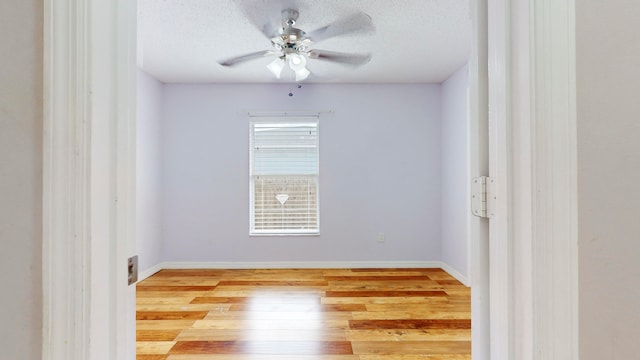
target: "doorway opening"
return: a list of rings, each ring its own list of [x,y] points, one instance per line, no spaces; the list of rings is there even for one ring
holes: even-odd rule
[[[232,204],[246,196],[248,186],[240,185],[238,191],[229,191],[245,178],[248,167],[243,165],[247,157],[243,144],[238,152],[230,139],[247,137],[246,112],[253,110],[287,111],[292,104],[272,106],[282,100],[272,94],[280,94],[285,100],[290,92],[290,84],[193,85],[164,83],[143,72],[138,74],[139,98],[139,110],[146,111],[145,116],[139,116],[138,172],[142,186],[138,186],[138,225],[147,235],[138,237],[138,252],[141,256],[143,278],[165,267],[215,266],[225,263],[230,266],[253,266],[292,263],[276,256],[273,249],[286,248],[310,260],[297,262],[300,267],[319,261],[303,253],[322,254],[325,244],[291,244],[278,240],[279,246],[268,247],[248,237],[246,241],[237,243],[233,231],[222,231],[227,242],[218,243],[210,238],[211,229],[229,228],[242,229],[247,212],[238,211],[239,222],[230,206],[222,208],[218,204]],[[487,91],[486,52],[486,2],[469,2],[474,20],[470,25],[473,40],[468,61],[441,84],[430,84],[416,90],[416,86],[390,85],[386,99],[393,98],[393,93],[406,91],[402,97],[409,97],[432,106],[428,99],[434,86],[433,96],[445,96],[436,106],[446,113],[435,132],[438,139],[447,136],[448,142],[429,138],[417,139],[415,143],[440,141],[439,148],[418,147],[423,153],[442,152],[433,161],[439,161],[446,174],[440,173],[438,183],[429,183],[429,176],[424,176],[425,187],[446,194],[439,202],[439,211],[445,210],[447,223],[446,260],[439,257],[434,260],[469,286],[474,277],[474,353],[488,355],[489,314],[488,289],[488,220],[473,217],[470,208],[470,184],[473,177],[488,174],[488,134],[486,112]],[[405,139],[389,145],[389,137],[379,137],[369,129],[362,133],[366,125],[354,123],[351,128],[340,129],[334,123],[348,124],[342,116],[362,113],[346,106],[336,109],[334,104],[357,93],[365,93],[376,85],[348,85],[349,91],[327,84],[310,84],[295,92],[293,109],[328,110],[332,113],[321,120],[321,139],[340,139],[354,146],[354,140],[367,134],[374,140],[355,145],[382,159],[387,159],[370,146],[384,138],[388,147],[397,148]],[[201,255],[220,253],[217,248],[255,249],[254,259],[264,260],[248,262],[227,249],[225,256],[210,258]],[[423,105],[408,106],[405,98],[396,103],[397,108],[385,116],[394,119],[399,115],[429,118],[429,112],[406,114],[406,109]],[[396,181],[396,194],[388,194],[387,204],[392,204],[404,189],[415,188],[414,184]],[[377,243],[388,244],[390,231],[375,228],[370,236]],[[159,200],[152,198],[159,187],[170,199],[163,205],[165,210],[158,212]],[[343,190],[338,194],[343,199],[369,197],[364,193],[360,194]],[[351,104],[382,103],[374,97],[351,100]],[[346,172],[348,165],[333,169],[321,164],[323,173]],[[161,152],[160,147],[168,147],[163,156],[173,157],[169,162],[155,157],[153,151]],[[323,161],[344,156],[345,150],[322,156]],[[163,236],[182,240],[165,242],[158,246],[153,243]],[[394,133],[394,126],[382,126],[380,132],[386,134]],[[162,118],[160,113],[171,114],[160,123],[146,120]],[[168,226],[161,225],[163,217],[170,217],[172,223]],[[403,168],[393,168],[385,173],[402,173]],[[426,134],[435,129],[424,127],[416,129]],[[162,253],[178,254],[177,258],[165,258]],[[138,50],[140,62],[150,61]],[[193,208],[198,203],[195,213],[176,209]],[[322,212],[331,200],[321,200]],[[418,193],[426,199],[432,193],[423,191]],[[333,262],[349,268],[349,261]],[[226,180],[215,168],[225,169]],[[238,104],[233,101],[241,97],[248,101]],[[369,208],[385,208],[382,202]],[[360,136],[349,135],[349,131],[359,131]],[[347,231],[343,237],[358,237]],[[373,108],[369,121],[379,109]],[[423,266],[428,261],[413,261]],[[445,157],[457,159],[446,163]],[[405,127],[410,128],[415,124],[407,122]],[[376,92],[385,93],[381,85]],[[441,252],[444,243],[438,239]],[[323,224],[328,224],[323,212]],[[324,131],[325,121],[330,128]],[[321,176],[320,187],[325,186]],[[430,250],[422,247],[424,254]]]
[[[127,174],[135,174],[131,125],[134,124],[135,74],[135,2],[124,1],[92,3],[90,12],[87,2],[49,2],[45,19],[45,113],[43,217],[44,354],[54,359],[93,358],[92,354],[126,359],[135,357],[132,329],[135,292],[119,281],[127,278],[127,258],[135,254],[135,227],[131,195],[135,196],[135,184]],[[499,274],[491,283],[491,347],[496,354],[512,354],[516,347],[522,354],[531,354],[533,347],[569,358],[577,358],[577,266],[575,128],[575,7],[572,1],[540,0],[534,8],[498,1],[490,3],[491,23],[492,111],[496,133],[491,146],[503,151],[499,171],[502,219],[496,228],[500,233],[496,239],[492,234],[492,274]],[[478,85],[477,95],[471,95],[473,114],[486,114],[477,105],[486,106],[487,91]],[[479,40],[487,29],[486,2],[476,7],[483,10],[476,25]],[[508,234],[517,230],[523,247],[514,259]],[[513,193],[535,195],[535,203],[526,198],[518,204],[525,208],[508,208]],[[534,192],[532,182],[544,183],[548,192]],[[509,168],[505,160],[519,159],[517,170]],[[523,223],[505,224],[508,215]],[[546,109],[536,114],[536,127],[531,124],[535,109]],[[474,324],[485,323],[474,311]],[[89,342],[90,337],[108,339],[103,342]],[[514,345],[514,332],[524,341]],[[478,49],[486,49],[486,41],[478,41]],[[479,71],[477,85],[487,77]],[[488,346],[488,341],[474,341],[474,347],[479,344]],[[489,259],[486,253],[470,259]],[[512,276],[517,277],[518,288],[513,288]],[[512,141],[515,136],[526,141],[516,144]],[[561,155],[563,163],[555,160],[552,155]],[[518,91],[517,96],[508,91],[511,86]],[[568,289],[568,296],[555,290]],[[481,283],[479,289],[487,289],[489,284]],[[531,307],[544,302],[548,307]],[[521,117],[506,120],[513,113]],[[531,319],[541,322],[532,327]],[[479,282],[474,271],[473,284]],[[551,213],[537,210],[557,209]],[[567,314],[563,319],[553,314]]]

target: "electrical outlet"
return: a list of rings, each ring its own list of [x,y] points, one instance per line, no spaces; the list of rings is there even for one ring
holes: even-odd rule
[[[385,242],[385,234],[383,232],[379,232],[378,235],[378,239],[376,240],[380,243]]]

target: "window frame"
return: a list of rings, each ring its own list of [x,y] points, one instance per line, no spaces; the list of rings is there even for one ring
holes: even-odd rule
[[[319,192],[320,186],[319,182],[320,174],[320,134],[319,117],[316,115],[308,115],[288,116],[250,116],[249,127],[249,236],[253,237],[272,236],[320,236],[320,199]],[[281,176],[302,177],[307,176],[315,178],[315,198],[316,228],[311,230],[295,229],[290,229],[256,230],[255,225],[255,179],[260,176]],[[316,151],[316,170],[315,174],[262,174],[258,175],[254,174],[254,130],[256,124],[271,124],[278,125],[301,124],[314,124],[316,128],[316,137],[315,141]]]

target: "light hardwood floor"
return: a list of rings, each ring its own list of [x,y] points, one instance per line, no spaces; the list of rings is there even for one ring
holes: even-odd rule
[[[162,270],[137,285],[137,360],[434,360],[471,360],[471,333],[470,290],[441,269],[266,269],[262,270]]]

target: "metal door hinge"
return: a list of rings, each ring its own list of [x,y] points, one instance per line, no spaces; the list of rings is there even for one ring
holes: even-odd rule
[[[471,205],[472,213],[476,216],[484,218],[490,218],[494,217],[495,191],[495,180],[496,179],[484,176],[483,176],[472,179],[471,196]]]
[[[131,257],[128,260],[127,268],[128,276],[128,285],[132,285],[136,283],[138,279],[138,255]]]

